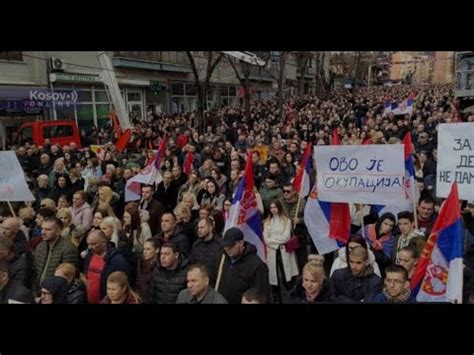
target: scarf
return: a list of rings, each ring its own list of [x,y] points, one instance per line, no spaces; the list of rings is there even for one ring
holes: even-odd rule
[[[395,297],[390,296],[386,288],[383,289],[383,293],[384,295],[387,299],[388,303],[403,303],[407,301],[410,298],[411,294],[411,290],[409,287],[402,291],[402,292],[399,296]]]

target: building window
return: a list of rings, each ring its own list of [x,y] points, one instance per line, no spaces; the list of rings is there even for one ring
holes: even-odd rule
[[[127,90],[127,101],[128,107],[129,117],[131,121],[135,119],[140,120],[144,119],[143,114],[143,110],[142,95],[141,91],[133,91]]]
[[[171,113],[180,113],[189,112],[193,111],[197,109],[197,87],[192,83],[171,83]]]
[[[236,105],[238,101],[236,97],[237,95],[237,91],[235,86],[232,86],[224,85],[220,87],[220,104],[223,105],[231,106],[232,107]]]
[[[172,96],[179,95],[184,95],[184,83],[172,83],[171,86],[171,92]]]
[[[22,52],[20,51],[0,51],[0,60],[13,61],[23,61],[22,54]]]

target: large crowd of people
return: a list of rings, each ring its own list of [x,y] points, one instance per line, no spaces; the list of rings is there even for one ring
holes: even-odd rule
[[[138,304],[142,303],[283,303],[345,302],[414,303],[409,284],[425,242],[434,224],[442,200],[436,198],[437,124],[457,121],[474,122],[474,114],[463,115],[457,111],[452,86],[402,86],[361,88],[355,93],[343,89],[332,91],[325,97],[308,96],[286,99],[281,113],[276,100],[253,102],[247,115],[243,107],[223,107],[205,113],[207,126],[201,135],[195,128],[198,117],[195,113],[156,116],[150,113],[144,120],[134,122],[134,132],[126,150],[120,153],[113,143],[117,137],[111,127],[94,128],[91,132],[81,132],[81,150],[73,143],[62,146],[52,145],[48,140],[40,147],[28,142],[14,148],[36,201],[13,204],[14,214],[6,203],[1,206],[0,251],[0,303]],[[319,255],[304,223],[305,200],[300,201],[292,183],[307,144],[322,145],[332,144],[334,130],[343,144],[396,144],[408,133],[412,135],[416,180],[420,195],[417,207],[417,230],[413,212],[387,213],[380,216],[369,206],[352,206],[353,221],[349,242],[335,253]],[[243,174],[248,152],[251,152],[257,201],[267,253],[266,262],[257,256],[257,250],[237,228],[224,229],[235,193]],[[474,202],[462,204],[464,252],[464,301],[468,303],[474,293]],[[166,133],[166,148],[159,167],[162,177],[160,184],[142,185],[138,201],[125,201],[126,182],[152,161]],[[384,112],[387,100],[399,102],[413,96],[415,104],[412,114],[398,115]],[[88,146],[102,144],[102,153],[94,152]],[[296,247],[288,248],[288,241],[297,237]],[[360,213],[363,217],[366,232],[361,231]],[[311,182],[316,178],[312,167]]]

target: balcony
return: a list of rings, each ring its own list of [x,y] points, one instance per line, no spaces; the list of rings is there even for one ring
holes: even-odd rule
[[[113,63],[115,67],[131,68],[149,70],[182,73],[191,73],[192,71],[187,57],[184,51],[179,52],[147,51],[136,51],[132,52],[128,51],[118,51],[114,53]]]

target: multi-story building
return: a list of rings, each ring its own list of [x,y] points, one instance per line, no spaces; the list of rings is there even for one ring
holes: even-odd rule
[[[433,73],[433,84],[446,84],[453,83],[454,79],[454,52],[446,51],[436,51],[435,54],[435,59]]]
[[[88,129],[93,126],[102,127],[108,123],[111,106],[107,93],[100,78],[101,68],[98,58],[98,52],[86,51],[45,51],[41,52],[0,52],[0,117],[18,119],[74,119],[81,129]],[[147,119],[147,112],[166,113],[189,112],[197,109],[197,89],[193,72],[188,56],[185,51],[107,51],[111,59],[123,97],[131,118]],[[239,80],[227,59],[223,58],[212,73],[207,100],[207,106],[210,110],[222,104],[232,106],[243,103],[243,93]],[[280,52],[254,52],[260,56],[270,55],[270,65],[263,67],[249,66],[249,80],[252,100],[273,98],[277,94]],[[285,83],[284,95],[296,95],[298,88],[298,79],[302,77],[304,94],[314,92],[315,74],[315,63],[312,55],[309,59],[304,73],[298,66],[296,53],[292,52],[287,55],[285,70]],[[201,80],[206,72],[209,52],[191,52]],[[235,66],[241,71],[243,67],[239,64]]]
[[[390,76],[391,80],[405,80],[410,83],[419,84],[431,82],[433,69],[433,60],[432,56],[421,52],[395,52],[392,57],[391,75]]]

